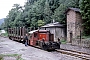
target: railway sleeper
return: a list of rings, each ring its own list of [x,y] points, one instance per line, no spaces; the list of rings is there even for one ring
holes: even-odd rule
[[[81,54],[76,52],[68,51],[64,50],[66,51],[62,50],[55,50],[63,54],[65,54],[73,56],[84,59],[89,60],[90,60],[90,55],[82,54],[81,52]]]

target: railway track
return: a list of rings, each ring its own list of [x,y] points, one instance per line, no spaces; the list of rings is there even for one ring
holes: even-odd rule
[[[82,52],[75,51],[71,50],[64,49],[60,48],[62,49],[57,49],[54,51],[60,52],[60,53],[69,55],[74,56],[80,58],[82,58],[84,60],[90,60],[90,54]]]
[[[60,48],[62,49],[55,49],[55,51],[60,53],[69,55],[77,57],[82,59],[83,60],[90,60],[90,54],[82,52],[71,50],[64,49]],[[36,47],[37,48],[41,49],[42,48]]]

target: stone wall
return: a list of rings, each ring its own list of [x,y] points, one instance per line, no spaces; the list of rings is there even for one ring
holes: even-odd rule
[[[76,40],[72,40],[72,45],[75,45],[87,48],[90,48],[90,40],[83,39],[82,38],[80,42],[80,39],[74,39]]]
[[[82,26],[81,28],[82,23],[82,19],[80,13],[78,12],[72,11],[74,10],[69,10],[67,13],[67,42],[70,42],[71,44],[72,39],[77,37],[80,36],[80,31],[82,30],[83,32]],[[71,37],[71,35],[72,35],[72,36]]]
[[[75,23],[76,17],[75,19],[76,16],[75,11],[71,10],[67,12],[67,42],[70,42],[70,33],[72,33],[73,37],[72,38],[76,37],[75,36]]]
[[[75,33],[76,37],[79,36],[80,36],[80,31],[83,32],[83,28],[82,25],[83,21],[81,17],[80,13],[76,13],[76,17],[75,28]]]

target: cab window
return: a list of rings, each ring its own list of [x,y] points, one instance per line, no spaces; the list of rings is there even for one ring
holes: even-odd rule
[[[34,33],[34,37],[37,37],[37,33]]]

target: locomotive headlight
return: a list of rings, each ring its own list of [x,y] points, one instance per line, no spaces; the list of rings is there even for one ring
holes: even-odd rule
[[[23,40],[24,39],[20,40],[23,41]]]

